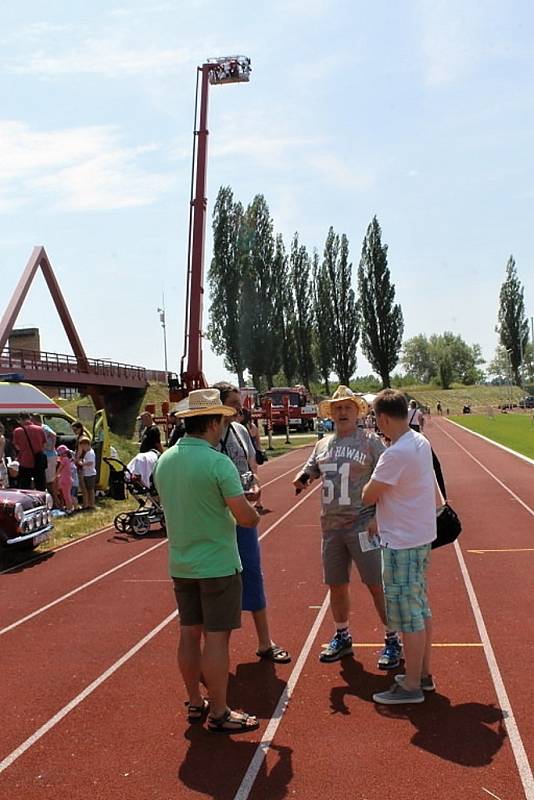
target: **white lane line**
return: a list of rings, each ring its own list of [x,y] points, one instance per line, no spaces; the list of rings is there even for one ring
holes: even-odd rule
[[[141,553],[121,563],[70,591],[22,618],[6,627],[0,630],[0,636],[16,628],[22,624],[44,612],[88,587],[148,554],[164,544],[166,544],[166,540],[164,540],[145,550]]]
[[[265,488],[280,479],[292,473],[296,473],[300,467],[301,467],[307,462],[303,462],[299,464],[287,471],[273,479],[261,485],[261,489]]]
[[[274,529],[289,516],[300,506],[316,491],[322,486],[320,482],[315,488],[310,491],[307,495],[298,502],[287,512],[274,523],[262,534],[258,537],[258,541],[261,541],[263,539]]]
[[[532,465],[534,465],[534,459],[532,459],[523,454],[508,447],[479,433],[452,420],[448,419],[446,421],[450,424],[454,425],[464,431],[466,431],[498,448],[503,450]]]
[[[176,617],[178,612],[174,611],[144,637],[118,660],[52,717],[5,758],[0,763],[0,773],[6,769],[12,764],[42,737],[54,727],[67,715],[92,693],[152,639]]]
[[[534,517],[534,510],[520,498],[504,483],[481,462],[475,457],[449,433],[443,430],[443,433],[447,436],[491,477],[506,491],[529,513]]]
[[[523,787],[526,800],[534,800],[534,778],[507,693],[495,655],[485,624],[482,613],[460,546],[455,541],[454,546],[480,637],[500,707],[503,713],[504,721]]]
[[[488,789],[484,787],[482,787],[482,791],[486,792],[489,795],[497,800],[501,800],[501,798],[492,792]]]
[[[235,795],[233,800],[247,800],[263,762],[274,738],[287,707],[310,651],[316,638],[329,606],[329,593],[327,593],[318,614],[301,651],[287,683],[247,770]]]

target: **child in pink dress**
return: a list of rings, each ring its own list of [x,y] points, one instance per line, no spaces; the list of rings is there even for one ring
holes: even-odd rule
[[[72,453],[65,445],[61,445],[56,449],[58,462],[57,473],[57,479],[58,489],[63,501],[63,506],[67,513],[72,512],[73,508],[73,499],[71,491],[72,485],[71,465],[72,461]]]

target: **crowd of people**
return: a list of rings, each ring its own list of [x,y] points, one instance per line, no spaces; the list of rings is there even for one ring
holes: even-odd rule
[[[319,405],[320,418],[331,423],[331,435],[320,435],[311,455],[293,480],[296,495],[307,489],[314,480],[322,480],[321,547],[324,581],[328,587],[334,630],[331,641],[318,653],[321,663],[328,664],[354,654],[349,626],[351,565],[370,594],[384,631],[384,644],[376,663],[380,670],[397,670],[404,659],[405,672],[396,675],[391,688],[372,697],[379,704],[421,703],[435,687],[430,665],[432,619],[427,596],[427,573],[431,544],[436,536],[436,510],[444,503],[445,488],[439,463],[423,431],[425,415],[399,391],[387,389],[377,395],[370,410],[365,399],[340,385],[332,397]],[[211,388],[192,391],[173,412],[166,450],[162,445],[160,430],[149,412],[142,413],[139,452],[127,467],[147,487],[153,484],[163,506],[169,543],[169,567],[180,617],[178,664],[186,689],[188,721],[206,720],[209,731],[233,734],[257,729],[258,721],[253,715],[229,708],[227,701],[229,642],[232,630],[240,627],[243,610],[251,613],[257,637],[256,656],[278,665],[291,662],[291,655],[271,634],[257,527],[262,509],[257,454],[262,452],[259,431],[243,408],[239,388],[222,381]],[[0,480],[26,488],[49,489],[56,505],[70,515],[78,506],[79,493],[82,498],[81,508],[95,508],[96,455],[80,421],[73,422],[74,447],[56,446],[55,432],[36,414],[21,414],[17,425],[7,436],[0,426]]]
[[[384,630],[384,646],[378,656],[377,668],[396,671],[404,659],[405,673],[396,674],[391,688],[372,697],[379,704],[421,703],[435,687],[430,665],[432,619],[427,596],[427,573],[431,544],[436,536],[436,509],[445,502],[435,476],[431,446],[421,431],[425,421],[397,390],[383,390],[373,402],[373,425],[368,424],[368,403],[345,386],[340,386],[331,398],[319,405],[320,418],[333,421],[332,435],[319,437],[311,456],[292,481],[297,495],[317,479],[323,483],[321,519],[324,580],[328,586],[334,627],[333,639],[318,653],[321,663],[330,664],[354,653],[349,625],[351,568],[353,563],[372,599]],[[175,409],[184,426],[179,440],[154,461],[153,480],[164,508],[169,542],[169,567],[180,617],[178,664],[187,691],[187,721],[205,720],[209,731],[231,734],[252,731],[259,726],[255,716],[229,708],[226,700],[230,633],[241,626],[241,611],[251,612],[257,636],[257,657],[288,664],[292,655],[271,637],[257,528],[261,493],[255,454],[259,442],[253,440],[238,388],[222,381],[209,389],[195,390]]]
[[[75,444],[72,450],[64,444],[57,445],[57,436],[53,429],[44,422],[41,415],[24,412],[7,428],[0,422],[0,488],[12,488],[47,490],[52,496],[55,508],[63,511],[69,515],[79,510],[94,510],[96,506],[96,456],[89,437],[84,432],[83,424],[77,420],[71,424]]]

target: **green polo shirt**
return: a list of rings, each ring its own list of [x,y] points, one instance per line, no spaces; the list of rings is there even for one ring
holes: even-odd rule
[[[224,497],[235,497],[244,493],[237,469],[228,457],[212,448],[206,440],[186,435],[160,457],[155,466],[154,479],[164,510],[169,543],[169,568],[172,577],[189,578],[207,578],[229,576],[242,569],[237,546],[235,520],[224,501]]]

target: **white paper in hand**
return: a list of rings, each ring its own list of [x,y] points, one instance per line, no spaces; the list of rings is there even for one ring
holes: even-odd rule
[[[369,531],[366,530],[359,532],[359,537],[360,545],[362,552],[365,552],[380,548],[381,545],[379,536],[377,533],[369,535]]]

